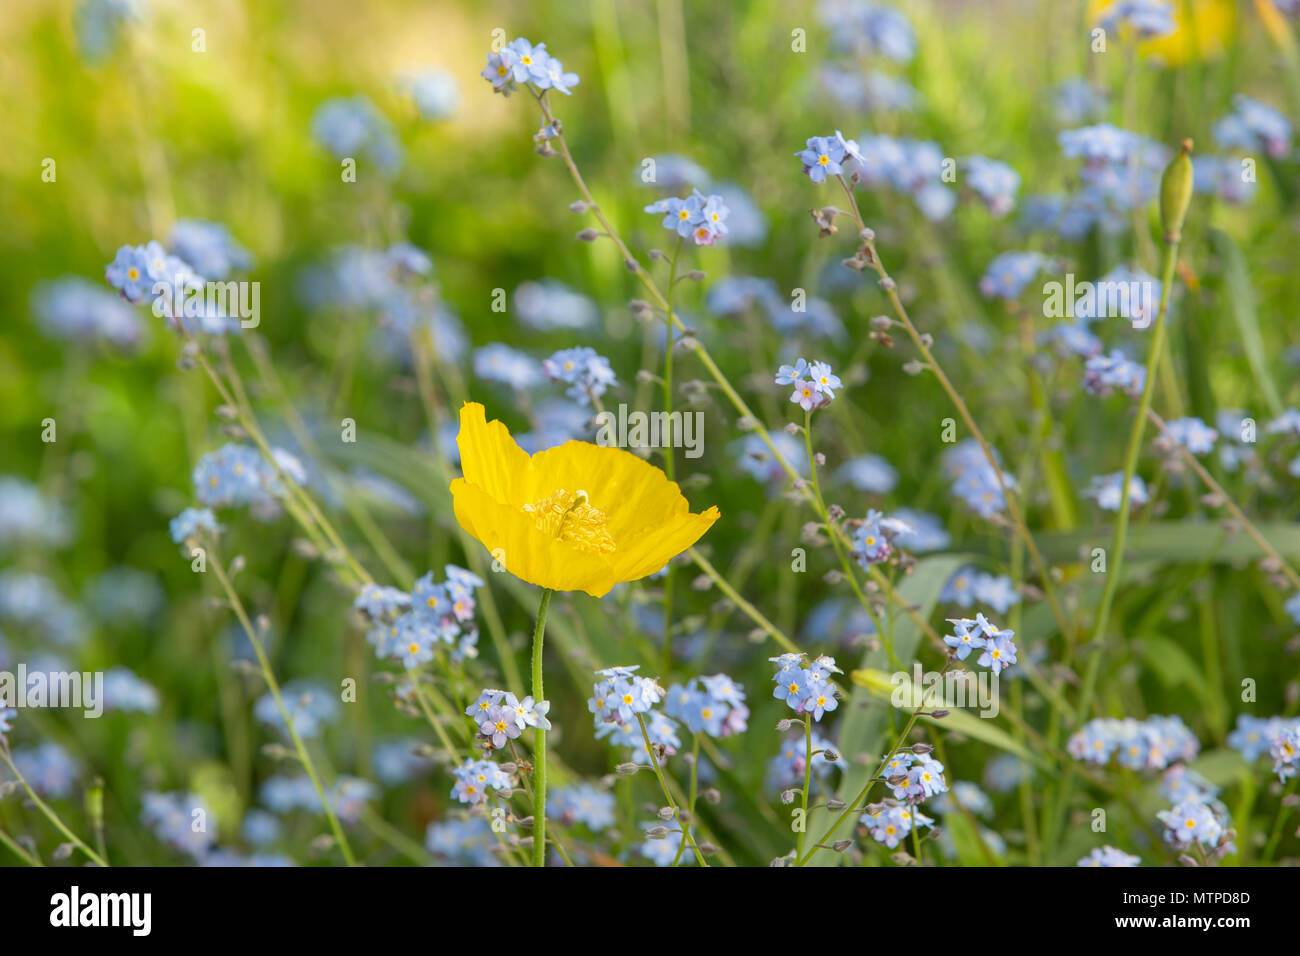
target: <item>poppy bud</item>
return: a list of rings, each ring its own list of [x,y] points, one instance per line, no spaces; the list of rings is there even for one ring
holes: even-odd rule
[[[1161,183],[1161,215],[1165,241],[1175,243],[1181,240],[1181,231],[1193,191],[1193,167],[1190,158],[1192,141],[1185,138],[1180,152],[1165,169]]]

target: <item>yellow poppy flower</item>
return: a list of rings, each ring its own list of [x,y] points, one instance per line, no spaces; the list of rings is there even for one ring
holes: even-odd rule
[[[451,482],[455,516],[462,527],[483,544],[508,571],[524,581],[558,591],[580,590],[599,598],[621,582],[639,579],[662,569],[669,560],[694,544],[720,516],[716,506],[694,515],[678,487],[660,470],[627,451],[574,440],[530,456],[520,448],[501,421],[486,422],[484,405],[466,402],[461,409],[458,443],[464,477]]]
[[[1198,59],[1207,60],[1221,57],[1235,30],[1235,12],[1233,0],[1172,0],[1172,11],[1176,29],[1171,35],[1141,41],[1138,48],[1141,54],[1169,66],[1177,66]],[[1089,0],[1088,21],[1095,24],[1115,0]]]

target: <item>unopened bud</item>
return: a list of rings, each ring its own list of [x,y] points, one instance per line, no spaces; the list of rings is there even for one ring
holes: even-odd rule
[[[1161,215],[1165,241],[1169,243],[1178,243],[1181,238],[1181,232],[1193,192],[1193,167],[1190,157],[1193,146],[1192,139],[1185,139],[1182,143],[1180,152],[1165,169],[1161,182]]]

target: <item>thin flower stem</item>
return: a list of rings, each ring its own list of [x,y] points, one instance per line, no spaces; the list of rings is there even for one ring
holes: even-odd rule
[[[338,819],[331,807],[312,759],[296,729],[292,718],[284,701],[279,683],[274,674],[261,641],[214,548],[210,548],[210,564],[224,591],[257,657],[264,678],[272,694],[298,757],[314,788],[347,865],[354,866],[356,862],[349,843]]]
[[[798,833],[796,848],[796,860],[803,857],[808,815],[808,801],[812,777],[811,768],[813,756],[811,722],[811,714],[805,711],[804,718],[805,742],[805,762],[803,786],[801,793],[801,827]]]
[[[673,302],[675,295],[678,264],[684,239],[679,236],[670,264],[667,298],[667,317],[665,336],[664,377],[663,385],[665,418],[664,449],[665,472],[670,481],[675,479],[675,457],[673,453],[671,422],[671,415],[673,408],[673,320],[675,316]]]
[[[673,402],[673,357],[674,345],[673,308],[677,279],[677,270],[684,237],[679,236],[670,264],[667,298],[667,320],[665,325],[664,376],[663,388],[665,419],[663,442],[663,455],[666,475],[669,481],[675,481],[675,456],[673,450],[672,421]],[[671,559],[667,565],[663,583],[664,593],[664,632],[661,669],[666,677],[672,669],[674,567]]]
[[[900,322],[963,420],[971,434],[977,441],[996,477],[1015,529],[1025,543],[1040,577],[1043,590],[1064,640],[1068,643],[1073,640],[1072,632],[1056,594],[1054,584],[1047,566],[1029,530],[1018,503],[1007,486],[1003,472],[996,459],[991,446],[974,420],[964,400],[955,388],[912,321],[897,292],[895,283],[884,268],[873,238],[863,240],[870,255],[870,262]],[[849,200],[854,218],[860,231],[866,231],[866,226],[851,188],[841,174],[838,178]]]
[[[1296,588],[1300,589],[1300,576],[1250,520],[1214,477],[1181,443],[1174,441],[1173,445],[1188,466],[1223,504],[1263,552],[1277,564],[1279,569]],[[1170,435],[1167,424],[1153,409],[1147,409],[1147,417],[1165,435]]]
[[[915,819],[916,815],[915,807],[913,807],[913,819],[911,829],[911,833],[913,845],[914,857],[918,866],[924,866],[923,862],[919,834],[919,826]],[[976,830],[976,840],[980,839]]]
[[[107,861],[76,835],[63,821],[55,811],[38,796],[14,762],[6,743],[0,743],[0,757],[4,762],[37,808],[71,844],[81,851],[85,856],[100,867],[109,867]]]
[[[743,422],[747,423],[761,439],[774,459],[817,512],[819,519],[828,526],[833,542],[842,534],[838,528],[830,526],[825,505],[783,455],[760,420],[736,390],[700,340],[692,335],[690,341],[698,358],[734,407]],[[633,255],[594,199],[573,158],[563,133],[559,131],[553,141],[584,201],[603,229],[605,236],[615,243],[627,267],[638,279],[663,313],[669,326],[683,332],[688,331],[673,310],[671,303],[650,275]],[[875,612],[858,583],[842,551],[839,555],[854,594],[880,630]],[[530,88],[548,125],[557,125],[546,94]],[[902,601],[894,592],[891,584],[882,576],[884,587],[893,599]],[[840,553],[840,543],[836,543],[836,550]],[[1045,585],[1050,590],[1050,580]]]
[[[907,602],[891,584],[878,567],[873,565],[868,569],[874,582],[887,594],[892,602],[904,612],[941,653],[947,653],[948,648],[943,639],[925,618],[920,614],[915,606]],[[1026,660],[1019,665],[1024,671],[1028,680],[1052,707],[1058,713],[1068,721],[1072,721],[1073,709],[1057,690],[1051,686],[1037,669]]]
[[[44,867],[45,865],[40,859],[26,850],[4,831],[0,829],[0,844],[5,846],[22,859],[25,864],[31,867]]]
[[[284,500],[286,507],[322,551],[333,550],[342,557],[357,580],[367,584],[375,581],[355,557],[304,489],[283,472],[275,458],[254,416],[246,393],[237,372],[229,362],[225,363],[230,383],[229,388],[208,360],[199,343],[186,332],[186,336],[194,345],[198,360],[224,402],[236,412],[238,419],[276,473],[283,485],[296,494]],[[455,752],[441,727],[429,712],[423,689],[418,681],[413,681],[417,696],[426,717],[454,756]],[[507,658],[506,669],[510,671],[514,661]],[[442,709],[454,715],[454,711],[443,705]]]
[[[240,336],[245,349],[252,361],[259,379],[274,396],[291,431],[301,447],[310,454],[321,455],[321,449],[289,395],[271,360],[267,347],[262,339],[251,336]],[[392,576],[404,590],[409,588],[414,576],[409,567],[361,501],[352,493],[345,491],[342,497],[342,504],[352,516],[358,528]]]
[[[382,841],[418,865],[428,865],[430,861],[429,851],[393,826],[376,813],[368,809],[361,816],[361,822]]]
[[[277,477],[319,529],[330,545],[339,555],[359,582],[374,583],[373,579],[358,562],[304,490],[289,476],[284,473],[246,403],[246,397],[243,401],[237,400],[208,361],[201,345],[181,327],[184,335],[194,346],[194,354],[225,404],[233,410],[245,431],[258,447],[264,458],[275,471]],[[290,509],[297,517],[301,516]]]
[[[828,508],[820,490],[818,471],[812,440],[812,412],[806,409],[804,429],[806,454],[808,459],[813,493],[813,503],[822,524],[825,528],[843,572],[859,602],[863,607],[885,644],[891,664],[897,668],[899,664],[894,653],[891,638],[886,635],[875,609],[860,586],[850,560],[849,553],[844,547],[844,535],[838,524],[831,521]],[[890,594],[895,593],[891,582],[885,586]]]
[[[633,255],[615,230],[590,192],[573,158],[563,133],[559,132],[554,139],[559,148],[559,152],[583,199],[604,230],[606,235],[613,241],[623,257],[626,267],[634,273],[654,299],[656,304],[666,313],[671,314],[671,306],[650,275]],[[547,95],[530,88],[548,124],[558,128],[558,122],[551,111]]]
[[[783,648],[792,653],[803,653],[800,649],[774,624],[751,603],[738,593],[719,571],[701,554],[697,548],[693,547],[686,552],[713,582],[735,605]]]
[[[228,358],[224,363],[231,386],[238,400],[234,406],[240,421],[268,462],[273,467],[280,482],[296,496],[303,507],[316,523],[331,545],[339,554],[352,572],[361,582],[373,584],[375,579],[368,573],[342,539],[330,521],[325,517],[307,490],[281,468],[254,414],[252,407],[237,370]]]
[[[569,856],[557,834],[559,827],[552,822],[548,826],[548,839],[551,845],[567,866],[573,865]],[[521,775],[520,779],[526,796],[530,804],[534,801],[534,792],[526,776]],[[509,741],[510,750],[516,764],[522,763],[514,741]]]
[[[692,736],[693,740],[692,758],[687,811],[688,818],[693,819],[698,791],[698,773],[700,750],[700,734],[695,732]],[[673,864],[674,867],[679,866],[686,844],[683,839],[679,845]]]
[[[1294,794],[1300,777],[1292,777],[1285,788],[1281,802],[1261,858],[1265,863],[1270,860],[1282,836],[1283,825],[1291,809],[1287,802],[1288,798]]]
[[[434,391],[431,367],[435,353],[430,331],[426,328],[423,336],[413,331],[410,337],[417,384],[431,434],[436,435],[440,433],[442,421]],[[504,625],[491,588],[486,586],[482,591],[484,616],[508,687],[523,687],[523,678],[505,632]],[[473,572],[486,580],[479,547],[456,521],[455,528]],[[444,484],[449,486],[452,476],[445,460],[439,453],[430,456]]]
[[[1102,655],[1101,648],[1113,603],[1121,579],[1130,515],[1130,485],[1135,474],[1148,414],[1150,410],[1164,344],[1167,312],[1178,255],[1179,241],[1175,238],[1166,241],[1162,271],[1162,286],[1159,307],[1152,334],[1146,365],[1146,378],[1129,436],[1122,478],[1120,507],[1117,515],[1108,571],[1088,650],[1088,661],[1078,706],[1078,720],[1085,721],[1089,715]]]
[[[879,780],[890,757],[901,749],[911,731],[926,705],[926,702],[934,687],[923,694],[921,701],[913,712],[893,746],[883,758],[874,773],[860,792],[846,807],[817,842],[808,850],[807,854],[797,858],[796,866],[803,867],[822,848],[850,815],[860,812],[870,792]],[[949,665],[945,664],[944,671]]]
[[[636,717],[641,730],[647,753],[663,793],[681,830],[683,840],[690,845],[698,863],[707,868],[708,864],[691,834],[689,823],[683,820],[678,806],[672,794],[659,762],[653,745],[650,740],[643,716],[637,712]]]
[[[808,459],[813,492],[818,501],[824,503],[820,490],[818,470],[813,448],[811,423],[812,419],[811,410],[805,410],[804,416],[805,420],[804,426],[805,448]]]
[[[426,697],[424,688],[421,683],[419,673],[413,669],[406,671],[410,682],[419,708],[431,727],[437,735],[453,761],[459,760],[459,754],[446,731],[433,712]]]
[[[547,748],[545,730],[538,726],[534,736],[534,783],[533,866],[544,867],[546,851]],[[533,638],[532,651],[532,692],[534,701],[538,703],[544,700],[543,673],[543,643],[546,621],[552,590],[544,589],[541,596]]]
[[[615,243],[627,267],[638,279],[665,316],[668,323],[680,331],[687,331],[678,316],[674,313],[666,296],[662,293],[652,277],[632,254],[594,199],[573,159],[564,136],[561,132],[554,141],[583,199],[602,227],[606,236]],[[784,457],[754,414],[714,361],[706,348],[697,338],[692,341],[696,354],[742,418],[752,423],[756,432],[787,475],[797,484],[800,476]],[[545,95],[534,92],[548,124],[556,123]],[[805,495],[811,498],[811,494],[805,490]]]
[[[511,867],[531,867],[531,860],[519,843],[508,840],[504,834],[494,826],[489,826],[504,856]],[[508,799],[504,799],[506,807],[501,809],[498,804],[502,799],[499,794],[492,794],[493,804],[505,812],[512,810]]]

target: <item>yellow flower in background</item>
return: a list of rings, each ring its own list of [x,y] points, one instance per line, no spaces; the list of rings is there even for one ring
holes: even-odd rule
[[[564,591],[580,590],[599,598],[619,583],[638,579],[661,570],[669,560],[694,544],[720,516],[716,506],[694,515],[679,489],[661,470],[620,449],[573,440],[531,456],[520,448],[501,421],[486,422],[484,405],[466,402],[461,409],[458,443],[464,477],[451,482],[455,516],[462,527],[479,541],[516,577],[545,588]]]
[[[1204,60],[1214,59],[1222,55],[1235,30],[1235,0],[1166,0],[1172,7],[1176,30],[1170,35],[1140,42],[1138,48],[1140,54],[1174,67],[1198,59]],[[1090,25],[1097,23],[1116,0],[1089,0],[1088,21]]]

